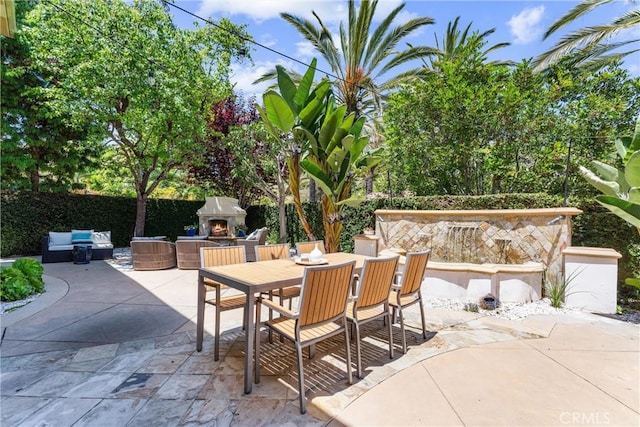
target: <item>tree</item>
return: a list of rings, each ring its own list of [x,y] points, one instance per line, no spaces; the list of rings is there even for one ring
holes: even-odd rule
[[[410,46],[402,51],[396,47],[404,38],[435,21],[429,17],[419,17],[397,26],[392,25],[405,6],[404,2],[395,8],[374,29],[373,22],[378,0],[362,0],[357,11],[354,0],[349,0],[347,21],[340,24],[340,36],[339,45],[334,42],[332,34],[315,11],[313,14],[317,21],[317,26],[307,19],[286,13],[280,14],[284,19],[295,27],[304,38],[309,41],[328,63],[337,77],[332,83],[335,88],[336,101],[347,106],[347,113],[354,112],[356,118],[366,114],[369,120],[373,120],[382,114],[382,102],[384,96],[409,78],[423,73],[420,68],[411,69],[397,74],[392,74],[395,69],[417,58],[423,58],[434,53],[433,49],[425,46]],[[372,189],[373,168],[368,177],[369,182],[366,187]]]
[[[69,114],[71,123],[95,122],[101,126],[104,137],[117,146],[134,181],[137,201],[137,211],[134,235],[143,236],[147,199],[164,179],[178,167],[186,153],[202,152],[201,142],[205,129],[204,115],[208,104],[226,96],[231,90],[228,80],[231,59],[245,49],[247,35],[242,29],[223,19],[218,27],[210,26],[188,30],[179,29],[173,24],[167,11],[158,3],[150,0],[91,2],[76,0],[60,0],[55,3],[41,2],[29,15],[27,33],[34,48],[34,61],[38,64],[53,63],[61,78],[44,90],[53,111]],[[230,37],[231,32],[242,37]]]
[[[323,193],[321,200],[326,251],[333,252],[338,250],[343,221],[341,210],[344,205],[359,202],[350,192],[356,170],[365,171],[375,165],[378,159],[365,151],[369,138],[362,134],[365,118],[356,119],[355,113],[347,113],[347,105],[337,106],[330,90],[328,80],[323,79],[312,89],[315,66],[315,58],[298,86],[281,66],[276,67],[278,81],[279,93],[270,89],[263,95],[264,108],[258,107],[266,127],[274,138],[284,138],[289,141],[287,164],[289,169],[290,186],[301,222],[310,239],[314,239],[300,202],[299,183],[302,169],[316,181]]]
[[[610,42],[611,38],[622,30],[640,26],[640,8],[628,12],[621,16],[616,18],[609,24],[588,27],[572,32],[565,36],[550,49],[537,57],[533,63],[536,71],[542,71],[564,58],[573,66],[591,67],[596,69],[613,60],[622,58],[633,53],[638,52],[638,48],[622,52],[616,50],[628,45],[632,45],[639,42],[640,38],[635,38],[618,42]],[[545,40],[560,29],[582,17],[586,14],[614,0],[583,0],[551,25],[544,34],[543,40]]]
[[[362,0],[356,13],[355,0],[349,0],[347,23],[341,22],[339,31],[340,37],[339,47],[334,41],[331,33],[317,14],[313,13],[319,26],[316,26],[309,20],[286,13],[280,14],[284,19],[295,27],[304,38],[309,41],[328,63],[338,78],[333,83],[336,89],[335,95],[337,102],[346,105],[348,113],[354,112],[357,118],[364,114],[380,109],[382,95],[387,91],[398,86],[408,76],[420,74],[420,69],[412,69],[385,79],[385,74],[410,61],[431,54],[433,49],[425,47],[410,47],[404,50],[395,49],[401,40],[422,27],[434,23],[433,19],[428,17],[415,18],[397,27],[392,27],[393,22],[404,7],[404,3],[395,8],[383,19],[378,27],[372,28],[373,20],[378,3],[377,0]]]
[[[251,153],[239,151],[226,139],[234,127],[247,125],[260,119],[254,105],[253,99],[248,102],[233,93],[225,98],[213,104],[206,116],[207,132],[201,143],[204,148],[204,154],[195,152],[195,156],[188,156],[185,164],[189,170],[189,174],[194,180],[217,194],[232,195],[238,199],[241,206],[247,208],[260,192],[254,187],[252,182],[244,179],[242,174],[238,173],[238,168],[245,157]],[[246,149],[255,150],[256,146],[250,148],[243,144]]]
[[[515,65],[513,61],[507,60],[488,61],[488,55],[492,52],[501,48],[508,47],[511,43],[498,43],[486,49],[487,37],[495,32],[495,27],[481,33],[477,31],[470,32],[472,23],[469,23],[464,30],[459,30],[458,26],[460,18],[459,16],[453,21],[448,23],[441,45],[437,35],[435,36],[436,50],[429,58],[429,64],[423,59],[426,67],[437,71],[438,63],[444,61],[450,61],[462,55],[470,55],[469,60],[478,60],[482,63],[489,65]]]
[[[66,191],[72,188],[74,176],[95,164],[102,148],[96,141],[92,140],[94,127],[92,122],[72,127],[68,122],[68,116],[58,114],[49,107],[46,97],[41,90],[59,77],[48,64],[36,64],[31,59],[31,46],[23,31],[18,31],[13,39],[4,37],[0,38],[3,65],[1,71],[2,101],[2,156],[0,156],[0,166],[4,188],[18,189]],[[16,4],[17,20],[21,28],[27,12],[33,8],[33,2],[23,1]]]

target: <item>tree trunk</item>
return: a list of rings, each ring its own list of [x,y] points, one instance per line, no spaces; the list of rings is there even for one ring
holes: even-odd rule
[[[145,223],[147,202],[148,195],[144,194],[138,194],[137,201],[136,219],[135,223],[134,236],[139,237],[144,236]]]
[[[299,185],[300,181],[300,174],[299,157],[295,156],[287,160],[287,165],[289,169],[289,176],[290,188],[294,201],[294,205],[302,226],[309,240],[316,240],[311,230],[311,228],[306,218],[302,204],[300,194],[300,189]]]
[[[283,196],[278,203],[279,227],[279,243],[286,243],[288,240],[287,229],[286,206],[285,198]]]
[[[39,192],[40,188],[40,178],[39,174],[38,169],[36,169],[32,171],[31,170],[30,175],[31,191],[34,192]]]
[[[330,253],[335,252],[339,252],[340,248],[340,240],[342,229],[341,206],[336,206],[329,197],[328,198],[324,193],[321,198],[323,219],[323,225],[325,234],[324,239],[326,252]]]
[[[315,180],[311,179],[310,177],[309,184],[309,201],[314,204],[317,202],[316,191],[316,185]]]
[[[375,168],[376,167],[373,167],[367,171],[365,177],[365,196],[370,195],[373,193],[374,186]]]

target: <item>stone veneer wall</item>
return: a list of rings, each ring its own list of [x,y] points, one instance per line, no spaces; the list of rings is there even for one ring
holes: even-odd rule
[[[376,210],[376,235],[380,237],[379,250],[395,248],[411,251],[430,249],[432,261],[507,264],[521,264],[532,261],[546,264],[549,274],[559,274],[562,270],[562,250],[571,246],[571,217],[583,213],[577,208],[552,208],[548,209],[487,210],[451,211],[422,211]]]

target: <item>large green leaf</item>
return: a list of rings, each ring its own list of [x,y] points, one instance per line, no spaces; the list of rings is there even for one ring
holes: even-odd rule
[[[295,120],[295,116],[288,103],[276,92],[272,90],[268,90],[263,96],[264,107],[269,121],[273,126],[284,132],[289,132],[293,127]]]
[[[280,138],[280,132],[274,127],[269,119],[267,114],[265,110],[258,104],[256,102],[255,106],[259,113],[266,127],[268,132],[275,138],[278,139]]]
[[[614,167],[599,161],[594,160],[591,163],[596,173],[600,177],[605,181],[610,181],[619,182],[620,178],[622,174],[620,170]]]
[[[630,187],[640,187],[640,151],[635,151],[629,158],[625,166],[624,175],[626,181]]]
[[[608,181],[604,181],[594,173],[588,169],[580,165],[579,170],[580,172],[587,181],[593,186],[603,193],[612,196],[616,196],[620,194],[620,185],[616,182]]]
[[[309,97],[309,92],[312,86],[315,73],[315,69],[317,64],[317,59],[313,58],[309,67],[300,81],[299,85],[296,92],[294,99],[295,104],[298,106],[298,111],[300,111],[305,107]]]
[[[339,201],[335,203],[337,206],[344,205],[352,207],[356,207],[357,206],[365,201],[365,199],[360,196],[353,195],[347,199],[340,201]]]
[[[628,195],[628,201],[632,203],[639,204],[640,204],[640,187],[634,187],[629,190]]]
[[[329,175],[318,165],[309,159],[304,159],[300,164],[301,168],[304,170],[312,177],[323,192],[323,193],[332,198],[333,198],[334,194],[333,183]]]
[[[318,138],[318,142],[320,146],[323,150],[328,151],[328,147],[334,134],[338,124],[339,115],[337,110],[327,116],[322,124]]]
[[[277,74],[277,78],[279,90],[281,95],[286,101],[289,105],[291,109],[294,113],[298,113],[299,109],[294,100],[297,91],[297,87],[289,75],[283,67],[279,65],[276,66]]]
[[[640,204],[636,204],[616,197],[601,195],[596,197],[596,201],[611,211],[616,215],[620,217],[635,227],[640,229]]]

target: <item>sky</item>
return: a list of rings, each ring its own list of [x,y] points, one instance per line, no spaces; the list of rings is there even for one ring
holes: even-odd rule
[[[435,46],[436,35],[441,40],[449,22],[460,16],[459,28],[463,28],[472,22],[471,29],[483,32],[495,27],[495,31],[488,39],[488,46],[507,41],[510,45],[491,54],[489,60],[508,59],[516,62],[534,57],[550,48],[557,40],[571,31],[593,25],[609,24],[613,19],[638,6],[629,0],[619,0],[600,7],[543,41],[541,36],[550,25],[574,7],[579,2],[567,0],[546,1],[508,0],[495,1],[419,0],[405,0],[405,7],[396,20],[400,23],[416,17],[429,16],[436,22],[403,39],[403,44]],[[319,57],[318,68],[331,73],[330,68],[323,62],[311,44],[302,38],[294,27],[279,16],[282,11],[309,19],[316,23],[311,11],[316,12],[331,31],[337,35],[340,21],[346,19],[348,4],[345,0],[173,0],[179,6],[199,16],[217,21],[224,16],[237,24],[244,24],[248,32],[258,42],[270,48],[308,64],[312,58]],[[263,94],[266,84],[254,86],[253,81],[279,64],[303,73],[306,67],[268,50],[253,45],[251,51],[252,63],[247,60],[233,65],[232,81],[236,84],[236,88],[249,96]],[[192,27],[194,21],[204,22],[172,7],[171,12],[177,25],[186,28]],[[376,12],[377,22],[403,2],[399,0],[380,0]],[[640,53],[626,59],[624,65],[634,76],[640,76]],[[640,37],[640,29],[636,28],[617,37],[621,38]]]

